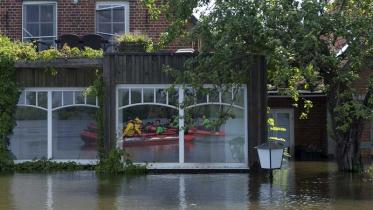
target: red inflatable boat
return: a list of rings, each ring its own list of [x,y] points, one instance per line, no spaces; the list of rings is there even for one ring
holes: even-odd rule
[[[191,128],[188,130],[188,134],[204,136],[223,136],[226,134],[222,131],[212,131],[204,130],[195,128]]]
[[[163,134],[159,135],[153,134],[153,136],[148,135],[147,137],[142,136],[136,137],[125,138],[123,142],[123,148],[127,147],[146,146],[163,145],[178,144],[179,142],[179,137],[175,135],[176,136],[165,135]],[[195,140],[195,136],[191,135],[188,134],[184,136],[184,141],[187,142],[191,142]]]

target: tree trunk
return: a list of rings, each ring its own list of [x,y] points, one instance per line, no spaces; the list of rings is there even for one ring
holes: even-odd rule
[[[360,140],[363,127],[364,123],[363,121],[359,121],[354,124],[349,130],[349,134],[346,138],[342,138],[341,135],[335,135],[340,137],[337,137],[336,152],[336,159],[338,166],[339,171],[356,172],[362,170],[362,165],[360,145]]]

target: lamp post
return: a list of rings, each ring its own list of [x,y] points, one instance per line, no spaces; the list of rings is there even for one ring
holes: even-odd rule
[[[261,168],[265,169],[269,169],[270,175],[270,180],[272,184],[273,178],[273,169],[280,169],[282,165],[282,163],[284,147],[285,146],[280,143],[275,141],[269,141],[267,142],[262,144],[255,147],[257,149],[260,162],[261,166]]]

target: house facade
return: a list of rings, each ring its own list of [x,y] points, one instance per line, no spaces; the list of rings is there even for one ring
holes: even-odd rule
[[[111,1],[87,0],[48,0],[44,1],[24,0],[2,0],[0,3],[0,33],[9,37],[15,40],[30,41],[34,41],[39,40],[54,45],[59,36],[66,34],[74,34],[81,36],[88,34],[98,34],[109,40],[113,35],[131,32],[145,34],[154,40],[158,40],[161,33],[165,31],[168,25],[166,19],[162,16],[157,20],[151,20],[146,8],[140,4],[140,0],[135,0],[119,1],[115,0]],[[193,44],[188,44],[181,42],[168,45],[164,50],[175,50],[181,48],[191,48]]]
[[[80,78],[85,81],[66,84],[62,82],[50,83],[43,81],[26,82],[18,104],[17,125],[10,146],[17,160],[27,160],[44,157],[62,160],[94,161],[98,157],[94,145],[89,143],[96,128],[94,123],[95,113],[98,107],[97,99],[83,94],[83,89],[89,85],[95,75],[90,72],[79,76],[67,67],[60,75],[76,75],[71,78]],[[81,36],[88,34],[98,34],[109,40],[118,34],[131,32],[145,34],[156,41],[169,25],[165,18],[161,16],[159,20],[151,20],[147,10],[138,0],[119,1],[79,0],[53,0],[45,1],[23,0],[1,0],[0,5],[0,33],[15,40],[28,41],[42,40],[53,46],[60,36],[66,34],[74,34]],[[214,142],[218,137],[204,136],[199,139],[205,144],[183,144],[149,147],[145,149],[134,147],[128,149],[130,155],[140,162],[159,162],[164,163],[185,161],[207,167],[205,164],[245,168],[254,156],[251,152],[250,138],[259,138],[245,128],[252,126],[246,123],[254,116],[249,116],[251,100],[257,100],[249,94],[250,89],[246,86],[239,89],[241,99],[230,98],[221,93],[205,96],[189,108],[201,113],[194,116],[197,124],[201,124],[203,116],[213,119],[218,105],[226,105],[236,100],[235,115],[240,117],[230,121],[221,128],[228,137]],[[163,56],[143,57],[151,60],[146,68],[141,65],[146,61],[132,57],[133,61],[132,65],[139,65],[138,71],[129,70],[128,76],[136,79],[129,81],[125,80],[126,71],[122,73],[112,89],[112,124],[109,138],[114,138],[122,129],[129,117],[133,118],[140,117],[144,124],[159,120],[162,125],[181,112],[176,105],[182,92],[172,96],[166,90],[173,83],[158,78],[159,82],[145,80],[150,79],[152,66],[163,62]],[[271,109],[269,115],[274,118],[280,127],[286,128],[285,132],[270,133],[270,135],[285,139],[293,157],[303,160],[321,159],[333,154],[333,144],[327,134],[326,96],[320,93],[303,95],[315,103],[308,119],[299,120],[300,111],[294,107],[291,98],[269,92],[268,105]],[[165,47],[164,51],[172,52],[181,48],[195,48],[194,43],[178,42]],[[370,157],[371,143],[369,124],[364,135],[364,154]],[[239,144],[225,144],[233,139]],[[21,83],[31,77],[18,78]],[[266,103],[257,103],[267,107]],[[186,140],[191,136],[182,136]],[[22,140],[28,138],[28,143]]]

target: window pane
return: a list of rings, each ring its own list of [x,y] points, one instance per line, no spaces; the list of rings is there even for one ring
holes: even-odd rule
[[[49,49],[50,47],[55,45],[55,38],[42,38],[38,39],[39,43],[38,41],[38,47],[39,51]]]
[[[75,104],[85,104],[83,92],[81,91],[75,91]]]
[[[92,105],[96,105],[96,96],[90,95],[88,95],[87,98],[86,104]]]
[[[210,91],[209,94],[209,102],[217,102],[215,103],[219,102],[219,94],[218,90],[212,90],[214,91]]]
[[[52,107],[54,108],[62,106],[62,91],[53,91],[52,94]]]
[[[118,93],[118,103],[119,107],[125,106],[129,104],[129,90],[127,89],[120,89]]]
[[[125,19],[124,12],[124,6],[120,7],[118,7],[113,9],[113,22],[124,22],[124,17]]]
[[[40,36],[54,36],[54,24],[52,23],[42,23],[40,27],[41,27]]]
[[[203,103],[207,103],[207,96],[205,92],[197,92],[196,96],[197,94],[197,104]]]
[[[27,24],[26,25],[26,29],[25,36],[29,37],[34,36],[39,36],[40,32],[39,34],[39,24],[35,23],[37,24],[31,23],[33,24],[29,23]]]
[[[63,103],[64,101],[63,105],[72,105],[73,103],[73,91],[64,91],[63,94],[63,100],[64,98]]]
[[[234,104],[240,106],[244,106],[244,90],[243,88],[239,88],[239,89],[234,90]]]
[[[167,98],[166,91],[163,89],[156,89],[156,102],[159,103],[166,104],[166,96]]]
[[[54,6],[52,5],[41,5],[40,8],[40,14],[41,22],[53,22],[54,20]]]
[[[147,102],[154,103],[154,89],[150,88],[144,88],[143,90],[144,96],[144,100],[145,104]]]
[[[27,91],[26,94],[26,104],[29,105],[36,105],[36,92],[31,92]]]
[[[245,162],[244,149],[245,138],[244,117],[244,109],[230,108],[234,117],[224,122],[220,122],[218,121],[220,113],[227,111],[230,106],[214,105],[204,105],[188,109],[189,114],[194,117],[191,119],[186,119],[186,124],[190,125],[186,135],[191,135],[195,136],[195,140],[190,142],[185,142],[185,161],[192,163],[241,163]]]
[[[25,91],[22,91],[19,97],[18,104],[25,104],[25,93],[26,95]]]
[[[121,33],[125,32],[125,27],[124,23],[114,23],[113,26],[113,34],[123,34]]]
[[[39,5],[25,5],[26,11],[26,18],[25,22],[39,22]]]
[[[178,112],[176,109],[153,105],[141,105],[118,110],[118,124],[119,126],[117,131],[121,136],[124,132],[125,136],[123,144],[123,147],[129,155],[131,160],[135,162],[178,162],[179,147],[178,144],[178,132],[174,125],[170,122],[177,116]],[[137,118],[142,121],[142,123],[138,123],[140,134],[131,129],[130,122],[129,120],[133,120]]]
[[[45,108],[47,108],[47,104],[48,100],[47,96],[47,92],[38,92],[38,106]]]
[[[53,129],[53,158],[58,159],[97,159],[97,130],[95,122],[95,118],[97,109],[88,107],[68,107],[53,112],[53,121],[52,125]]]
[[[141,103],[141,89],[131,89],[131,104]]]
[[[97,22],[100,23],[107,22],[105,23],[111,22],[111,9],[106,9],[104,10],[97,10],[97,14],[96,12],[97,18]]]
[[[169,105],[176,106],[178,106],[179,102],[179,91],[177,88],[173,90],[171,90],[168,92],[169,98]]]
[[[103,23],[99,23],[98,26],[97,31],[99,32],[112,34],[111,25],[112,24]]]
[[[222,103],[224,103],[231,104],[232,102],[232,93],[231,89],[227,90],[226,88],[224,91],[223,89],[222,96]]]
[[[13,130],[13,133],[10,137],[10,149],[13,155],[19,160],[30,160],[35,158],[39,158],[47,157],[47,112],[36,108],[24,107],[17,107],[15,119],[16,119],[16,126]]]

